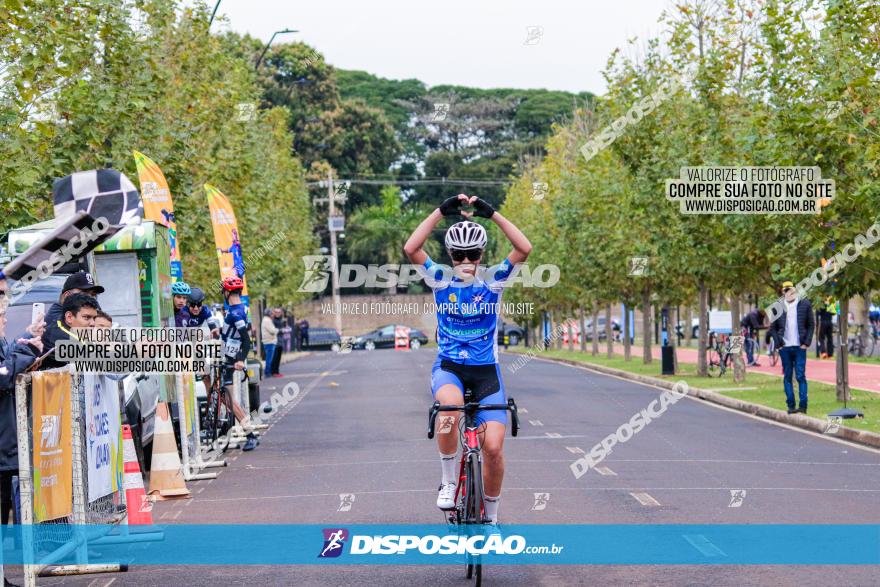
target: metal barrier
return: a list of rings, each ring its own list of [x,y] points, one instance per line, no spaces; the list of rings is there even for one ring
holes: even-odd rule
[[[68,367],[48,371],[18,375],[15,388],[19,473],[19,486],[24,565],[24,583],[26,587],[35,586],[37,574],[74,574],[122,571],[127,567],[119,564],[88,565],[88,545],[99,540],[125,519],[126,510],[124,490],[120,481],[116,482],[116,489],[104,496],[89,501],[88,450],[86,428],[86,376],[75,373]],[[69,386],[69,405],[67,410],[62,403],[58,416],[45,416],[40,431],[40,448],[54,441],[57,445],[63,418],[68,418],[70,426],[70,477],[72,485],[72,500],[68,514],[49,520],[36,522],[34,486],[37,471],[33,464],[34,453],[33,404],[30,400],[34,378],[42,377],[44,373],[63,373],[69,376],[61,383]],[[52,568],[57,562],[73,553],[76,564]],[[161,540],[161,533],[156,533],[151,537],[139,536],[132,540]],[[109,391],[118,394],[118,384],[114,381]],[[116,541],[126,541],[125,532],[122,537],[108,537]],[[100,525],[100,534],[94,534],[94,525]],[[34,524],[39,524],[40,530],[35,537]],[[122,420],[119,412],[115,416],[117,425]],[[121,439],[117,446],[121,454]]]

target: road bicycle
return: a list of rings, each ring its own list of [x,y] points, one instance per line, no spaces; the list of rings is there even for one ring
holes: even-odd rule
[[[864,343],[862,335],[866,327],[860,324],[856,327],[854,335],[849,339],[849,352],[860,357],[865,356],[869,357],[873,355],[874,349],[877,342],[878,334],[877,328],[873,325],[869,325],[869,330],[864,338]]]
[[[235,420],[232,404],[232,398],[222,383],[226,369],[233,369],[233,367],[220,362],[211,365],[210,380],[211,385],[208,389],[202,423],[203,439],[209,446],[213,446],[218,438],[227,434],[234,424]],[[223,451],[225,452],[227,444],[223,443]]]
[[[773,336],[769,337],[769,342],[767,346],[767,354],[769,362],[771,366],[776,366],[778,362],[779,358],[779,353]]]
[[[489,523],[485,513],[481,451],[479,439],[479,427],[476,421],[477,412],[481,410],[503,410],[511,412],[511,434],[515,437],[518,433],[519,424],[516,404],[513,398],[509,398],[506,404],[483,404],[473,401],[472,390],[465,390],[464,405],[441,405],[438,401],[434,402],[429,411],[428,439],[433,439],[436,417],[440,412],[462,411],[465,417],[460,420],[459,436],[463,450],[460,463],[459,481],[456,490],[454,509],[443,513],[448,523],[458,527],[460,533],[470,526]],[[482,578],[482,565],[478,556],[468,554],[466,564],[466,578],[475,580],[475,585],[480,586]]]
[[[710,377],[723,377],[732,361],[731,344],[729,336],[723,338],[714,331],[710,331],[709,335],[708,356],[708,372]]]

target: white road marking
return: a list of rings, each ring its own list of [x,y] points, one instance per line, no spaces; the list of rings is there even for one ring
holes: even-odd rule
[[[517,406],[517,412],[520,413],[528,413],[528,410],[524,408]]]
[[[557,437],[551,437],[545,435],[541,436],[519,436],[515,439],[518,441],[525,440],[537,440],[535,439],[546,440],[552,438],[554,439],[559,438],[583,438],[585,435],[561,435]]]
[[[534,426],[538,427],[543,426],[543,423],[539,420],[529,420],[529,423]]]
[[[703,535],[682,535],[684,539],[703,555],[709,557],[727,556],[726,553],[716,546]]]
[[[594,467],[594,470],[601,475],[606,476],[617,476],[617,474],[609,468],[605,466]]]
[[[648,506],[660,506],[661,504],[649,494],[645,492],[631,492],[630,495],[638,501],[641,505]]]
[[[528,492],[541,491],[571,492],[582,493],[595,491],[600,492],[613,492],[646,490],[646,487],[632,488],[572,487],[505,487],[503,491],[524,491]],[[338,499],[338,493],[318,493],[314,494],[298,494],[265,496],[221,498],[205,499],[201,502],[252,501],[256,500],[291,499],[333,496]],[[880,488],[874,489],[827,488],[813,489],[808,489],[800,487],[747,487],[746,490],[765,491],[795,491],[818,492],[865,493],[880,493]],[[415,489],[372,491],[358,491],[357,495],[377,495],[411,493],[426,493],[436,495],[437,489]],[[670,491],[707,491],[716,492],[729,490],[729,487],[650,487],[649,490]]]
[[[561,434],[560,433],[552,432],[548,432],[546,433],[545,433],[548,438],[561,438]]]

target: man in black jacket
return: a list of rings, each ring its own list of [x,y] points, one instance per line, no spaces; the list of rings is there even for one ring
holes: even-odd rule
[[[70,325],[64,326],[64,318],[63,303],[71,296],[78,293],[86,294],[94,298],[104,292],[104,288],[96,284],[91,274],[84,272],[78,272],[69,276],[64,284],[59,298],[59,302],[52,304],[45,317],[46,329],[42,337],[43,346],[46,353],[53,349],[58,339],[66,340],[70,338],[67,329]],[[53,368],[66,365],[66,363],[61,363],[54,360],[54,355],[50,355],[44,362],[42,368]]]
[[[15,395],[15,378],[33,364],[42,349],[41,335],[44,327],[41,317],[37,316],[37,321],[28,327],[27,335],[23,335],[12,344],[7,343],[5,337],[8,285],[5,278],[0,277],[0,523],[5,526],[10,520],[10,514],[14,509],[12,480],[18,473],[18,460],[17,427]]]
[[[783,311],[779,317],[771,323],[770,330],[779,353],[783,368],[783,380],[789,414],[799,412],[807,414],[808,393],[807,381],[805,373],[807,349],[811,343],[815,328],[815,321],[811,303],[805,299],[800,299],[792,281],[787,281],[782,284],[782,289],[785,300]],[[799,404],[796,409],[792,378],[793,372],[798,382]]]

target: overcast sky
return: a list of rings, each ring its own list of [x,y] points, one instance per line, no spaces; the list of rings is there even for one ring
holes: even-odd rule
[[[227,28],[268,40],[274,31],[286,28],[298,29],[302,32],[278,38],[303,41],[317,48],[333,66],[361,70],[392,79],[418,78],[429,85],[454,84],[485,88],[502,87],[604,92],[605,86],[600,72],[612,50],[626,47],[628,38],[658,35],[662,29],[656,21],[667,4],[666,0],[595,0],[582,2],[553,0],[438,0],[433,2],[396,0],[301,1],[285,0],[222,0],[217,15],[229,18],[229,24],[214,22],[215,29]],[[535,27],[530,42],[528,28]]]

